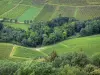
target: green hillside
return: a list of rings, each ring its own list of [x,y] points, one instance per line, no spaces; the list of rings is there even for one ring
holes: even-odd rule
[[[48,54],[52,52],[54,50],[59,54],[61,55],[62,54],[73,51],[80,51],[81,50],[85,52],[86,54],[91,55],[95,53],[100,52],[100,35],[94,35],[96,36],[92,36],[79,38],[67,40],[63,42],[53,45],[45,47],[44,46],[44,50],[41,50],[44,52]]]
[[[55,51],[59,54],[58,55],[66,54],[64,53],[78,51],[82,50],[83,51],[88,55],[89,55],[89,56],[94,54],[100,52],[100,35],[95,35],[93,36],[84,37],[80,38],[70,39],[57,44],[43,47],[39,48],[28,48],[15,45],[17,46],[14,46],[10,44],[5,44],[7,43],[3,44],[5,43],[0,43],[0,60],[2,57],[2,59],[11,57],[12,58],[18,58],[22,59],[33,58],[31,59],[45,56],[49,56],[47,55],[49,54],[53,51]]]
[[[6,43],[0,43],[0,59],[12,59],[10,58],[17,59],[32,59],[41,57],[46,56],[48,55],[44,53],[39,51],[34,48],[30,48],[19,46]]]

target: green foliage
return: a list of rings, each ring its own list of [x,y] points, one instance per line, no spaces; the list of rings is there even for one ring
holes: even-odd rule
[[[59,75],[88,75],[84,70],[80,70],[80,68],[76,67],[72,67],[68,65],[65,65],[63,69],[61,71]]]
[[[45,58],[46,61],[51,62],[55,60],[57,56],[58,57],[57,53],[55,52],[57,51],[53,51],[49,56]]]
[[[30,62],[32,63],[28,62],[25,64],[24,62],[23,65],[16,71],[15,75],[57,75],[57,72],[55,68],[53,68],[51,64],[43,62],[34,64],[35,63]]]
[[[82,63],[85,63],[86,61],[84,58],[84,54],[79,52],[72,52],[74,53],[70,53],[63,56],[64,55],[56,57],[53,61],[52,59],[52,62],[48,62],[46,61],[42,62],[38,62],[31,59],[26,61],[19,62],[15,62],[6,60],[0,60],[0,75],[100,75],[100,68],[97,66],[91,65],[90,63],[92,62],[89,62],[89,64],[82,66],[84,65],[80,66],[80,62],[82,61]],[[73,60],[74,61],[76,61],[79,60],[81,61],[78,61],[78,62],[74,64]],[[54,55],[55,55],[55,53],[54,51],[51,55],[51,56]],[[71,62],[67,63],[69,62],[67,61],[73,61]],[[74,58],[75,56],[75,60]],[[61,65],[62,64],[64,65]]]
[[[96,53],[98,54],[94,54],[92,57],[92,60],[93,64],[99,67],[100,67],[100,53]]]
[[[85,28],[81,30],[80,34],[83,36],[91,35],[100,33],[100,21],[98,20],[93,20],[89,22],[87,20],[86,25],[86,27]]]
[[[97,67],[93,65],[89,64],[85,66],[84,70],[89,74],[89,73],[95,71],[93,70],[97,69]]]
[[[100,75],[100,69],[96,69],[98,70],[94,70],[94,71],[89,74],[91,75]]]
[[[0,21],[0,30],[3,29],[3,25]]]
[[[87,56],[82,52],[75,52],[67,54],[66,54],[62,56],[57,58],[53,61],[53,65],[56,67],[63,66],[67,64],[69,64],[71,66],[78,66],[83,67],[90,62],[89,61],[89,60]]]
[[[59,17],[55,19],[50,20],[52,21],[44,22],[37,22],[37,23],[35,22],[32,24],[31,25],[26,31],[21,29],[14,29],[18,27],[15,26],[10,27],[8,25],[3,27],[1,31],[1,36],[0,36],[1,41],[8,42],[13,42],[17,44],[23,45],[24,46],[35,47],[45,45],[55,44],[56,43],[64,40],[68,38],[68,37],[75,36],[77,37],[77,35],[75,34],[80,33],[81,36],[85,36],[90,35],[99,34],[100,32],[100,22],[99,18],[96,18],[89,21],[79,21],[72,18],[66,17]],[[25,20],[25,24],[29,24],[30,22],[30,20]],[[16,20],[10,19],[11,22],[15,21],[14,22],[18,20]],[[3,19],[7,20],[9,19],[5,18]],[[14,25],[16,25],[15,23]],[[28,25],[27,26],[28,28]]]
[[[20,65],[14,62],[8,61],[6,61],[0,60],[0,75],[13,75],[17,70],[20,66]]]

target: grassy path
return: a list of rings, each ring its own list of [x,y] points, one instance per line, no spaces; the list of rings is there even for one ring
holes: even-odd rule
[[[80,6],[76,5],[78,6],[70,5],[60,4],[56,4],[46,3],[45,4],[58,6],[65,6],[76,7],[84,7],[95,6],[100,6],[100,5],[86,5]]]
[[[36,48],[35,50],[41,53],[46,56],[47,56],[49,55],[41,51],[46,48]]]
[[[68,48],[69,46],[66,45],[62,43],[59,45],[61,45]]]
[[[14,52],[16,46],[14,45],[10,54],[10,58],[11,57],[13,56],[13,52]]]
[[[79,9],[77,6],[74,14],[75,19],[77,15],[77,13]]]
[[[8,11],[4,13],[1,15],[0,16],[2,16],[10,12],[19,6],[21,2],[22,4],[23,0],[21,0],[17,5]]]

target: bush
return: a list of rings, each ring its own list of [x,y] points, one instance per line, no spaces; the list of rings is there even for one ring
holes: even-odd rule
[[[16,72],[20,65],[14,62],[8,61],[0,61],[0,75],[12,75]]]
[[[61,73],[60,71],[59,75],[88,75],[84,70],[80,70],[80,68],[76,67],[72,67],[68,65],[65,65],[63,69],[62,67]]]
[[[89,74],[91,75],[100,75],[100,69],[96,69],[98,70],[94,70],[94,71]]]
[[[98,67],[100,67],[100,53],[96,53],[98,54],[94,54],[92,57],[92,63]]]
[[[62,56],[57,58],[53,61],[53,65],[56,67],[59,66],[57,67],[62,66],[63,66],[67,64],[69,64],[71,66],[78,66],[83,67],[89,63],[89,59],[88,58],[84,53],[85,52],[74,52],[72,53],[68,53]],[[59,64],[58,62],[59,59]]]
[[[93,65],[89,64],[85,66],[84,70],[87,72],[88,72],[88,74],[96,69],[97,69],[97,67]]]

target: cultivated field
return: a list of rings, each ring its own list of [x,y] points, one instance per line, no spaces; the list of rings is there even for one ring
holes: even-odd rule
[[[25,59],[25,60],[29,59],[33,59],[41,57],[48,56],[48,55],[42,52],[37,50],[38,49],[32,48],[28,48],[20,46],[10,44],[6,43],[0,43],[0,59]]]
[[[35,19],[35,21],[48,21],[52,16],[55,12],[56,6],[54,5],[47,5],[49,4],[45,5],[44,7],[39,14]]]
[[[78,19],[83,20],[90,19],[95,17],[99,17],[100,15],[100,6],[87,6],[83,7],[79,7],[75,17]],[[87,12],[87,13],[86,14],[86,12]]]
[[[100,52],[100,35],[94,35],[96,36],[91,36],[87,37],[79,38],[67,40],[63,42],[53,45],[45,47],[43,51],[42,49],[42,51],[48,54],[52,52],[54,50],[60,55],[68,52],[75,51],[80,51],[80,50],[84,51],[87,55],[91,55],[95,53]]]
[[[87,5],[87,4],[86,0],[49,0],[49,3],[59,4],[63,4],[72,5]]]
[[[29,24],[23,24],[11,23],[5,22],[4,25],[10,26],[14,28],[19,28],[27,31],[30,26]]]
[[[5,43],[7,44],[3,43],[0,43],[0,59],[8,59],[11,51],[13,47],[13,45],[9,44]]]
[[[85,52],[86,54],[90,56],[91,55],[95,53],[96,53],[100,52],[100,35],[96,35],[92,36],[84,37],[80,38],[70,39],[57,44],[43,47],[39,48],[28,48],[20,46],[3,43],[0,43],[0,59],[10,58],[17,59],[15,58],[20,59],[32,59],[41,57],[46,56],[48,56],[52,51],[56,51],[58,54],[59,55],[65,54],[65,53],[69,52],[80,51],[80,50]]]
[[[12,10],[2,15],[1,14],[1,18],[5,17],[8,18],[16,19],[22,15],[28,8],[29,10],[29,6],[26,6],[20,5],[18,6]]]
[[[34,20],[35,17],[39,14],[42,9],[42,6],[41,8],[35,7],[31,7],[23,13],[18,19],[21,23],[22,22],[26,19],[27,20]],[[28,14],[28,15],[27,16],[27,14]]]
[[[52,19],[53,18],[58,17],[59,13],[60,14],[63,16],[74,17],[80,20],[85,20],[100,16],[100,4],[99,6],[100,1],[98,0],[1,0],[0,3],[0,9],[3,11],[0,11],[0,18],[6,18],[17,19],[21,22],[23,22],[25,20],[43,21],[47,21]]]
[[[31,48],[20,47],[16,47],[14,50],[13,56],[25,58],[33,58],[31,59],[41,57],[46,56],[44,54],[40,52],[35,50],[34,48],[32,49],[33,48],[29,49]]]
[[[87,0],[88,4],[100,4],[100,0]]]

